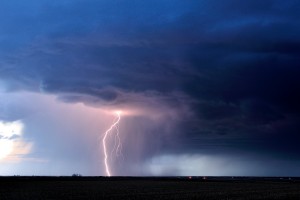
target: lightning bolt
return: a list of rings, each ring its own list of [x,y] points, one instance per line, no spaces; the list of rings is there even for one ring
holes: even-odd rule
[[[115,141],[113,150],[111,152],[111,159],[113,156],[114,151],[117,157],[122,156],[123,158],[122,151],[122,145],[121,140],[119,134],[119,126],[117,125],[119,125],[118,123],[115,127],[116,131],[115,137]]]
[[[115,148],[116,149],[116,153],[117,155],[120,154],[121,150],[121,143],[119,135],[119,130],[118,125],[121,119],[121,111],[116,111],[115,113],[117,117],[115,121],[105,133],[102,142],[103,143],[104,159],[105,167],[107,176],[111,176],[110,168],[108,162],[107,142],[107,137],[113,133],[112,130],[115,129],[116,129],[115,141],[115,145],[113,150],[113,152]]]

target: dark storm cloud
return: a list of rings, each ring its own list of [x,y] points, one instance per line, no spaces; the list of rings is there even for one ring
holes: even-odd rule
[[[299,123],[300,59],[300,26],[299,1],[290,0],[285,2],[272,0],[260,1],[215,0],[211,1],[113,1],[76,1],[54,2],[46,1],[35,1],[15,4],[11,1],[3,2],[1,8],[1,53],[0,78],[6,81],[6,90],[24,89],[59,94],[64,101],[71,102],[82,101],[96,105],[99,101],[115,105],[133,101],[138,97],[163,97],[163,103],[179,107],[185,103],[194,113],[180,122],[183,141],[187,141],[181,151],[193,151],[203,144],[194,138],[210,138],[214,146],[218,146],[222,149],[230,148],[247,150],[251,147],[261,152],[289,155],[300,151],[294,141],[299,140]],[[12,13],[7,9],[12,7],[21,11]],[[247,138],[241,145],[239,138]],[[222,143],[228,144],[222,148]]]

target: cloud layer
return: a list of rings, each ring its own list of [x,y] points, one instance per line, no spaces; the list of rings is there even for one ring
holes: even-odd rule
[[[299,2],[295,0],[283,1],[271,0],[242,2],[237,0],[187,1],[172,0],[148,1],[98,1],[66,0],[58,2],[44,1],[19,2],[9,1],[1,2],[0,61],[0,92],[17,92],[25,90],[36,93],[53,94],[61,101],[72,104],[81,102],[90,107],[106,110],[121,109],[129,111],[132,120],[129,131],[134,131],[133,122],[141,124],[148,122],[140,130],[146,132],[160,132],[155,135],[168,135],[168,132],[174,132],[174,139],[165,140],[159,137],[160,150],[173,154],[189,154],[198,153],[217,154],[221,152],[240,154],[252,152],[257,155],[272,156],[279,160],[286,159],[299,159],[300,148],[295,141],[299,141],[299,114],[300,68],[299,64],[300,42]],[[10,106],[2,105],[0,109],[10,109],[6,114],[0,113],[0,120],[16,120],[29,111],[15,112]],[[156,154],[153,150],[143,153],[141,157],[147,159]],[[153,141],[156,137],[146,138]]]

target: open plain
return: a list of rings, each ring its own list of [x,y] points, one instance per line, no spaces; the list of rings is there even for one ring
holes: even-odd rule
[[[0,199],[70,199],[166,199],[215,199],[217,200],[226,199],[300,199],[300,178],[274,178],[234,177],[138,177],[67,177],[26,177],[16,176],[14,177],[0,177]]]

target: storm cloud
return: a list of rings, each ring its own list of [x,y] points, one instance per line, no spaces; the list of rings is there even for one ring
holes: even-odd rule
[[[177,155],[186,159],[194,158],[198,162],[197,154],[210,156],[214,159],[221,157],[233,159],[244,155],[254,160],[255,156],[260,160],[259,168],[243,169],[240,173],[254,175],[257,169],[262,176],[270,157],[276,163],[283,163],[284,171],[293,165],[299,166],[299,155],[300,105],[300,78],[300,25],[299,2],[295,0],[281,1],[277,0],[253,1],[222,0],[202,1],[157,0],[151,1],[97,1],[67,0],[56,2],[45,0],[27,2],[5,1],[1,2],[0,41],[0,92],[13,93],[24,91],[56,96],[59,101],[69,104],[82,103],[89,107],[96,108],[133,110],[135,114],[128,119],[129,126],[127,132],[151,132],[144,137],[158,146],[154,150],[147,146],[140,155],[132,157],[132,161],[137,160],[165,159],[164,155]],[[10,109],[0,114],[0,120],[19,120],[28,110],[15,112]],[[129,170],[119,170],[121,174],[135,174]],[[126,150],[132,154],[140,147]],[[136,174],[152,174],[142,170]],[[273,170],[273,175],[280,175],[279,171]],[[291,175],[300,175],[294,169]],[[137,122],[139,124],[135,130],[133,125]],[[167,135],[160,138],[156,135]],[[3,105],[0,109],[8,108]]]

